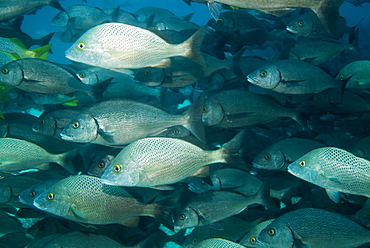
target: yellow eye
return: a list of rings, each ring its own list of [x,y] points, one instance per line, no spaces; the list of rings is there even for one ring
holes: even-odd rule
[[[80,124],[78,121],[76,121],[72,123],[72,127],[75,129],[79,128]]]
[[[251,237],[249,240],[251,244],[256,244],[257,243],[257,239],[255,237]]]
[[[85,43],[83,42],[81,42],[77,44],[77,48],[80,50],[83,50],[85,47]]]
[[[180,217],[180,220],[185,220],[186,216],[185,214],[182,214],[178,217]]]
[[[85,78],[86,76],[86,74],[82,72],[78,74],[78,77],[81,78]]]
[[[299,162],[299,166],[302,168],[304,168],[306,166],[306,162],[307,161],[303,160]]]
[[[99,168],[103,168],[105,164],[102,160],[101,162],[99,162],[98,166]]]
[[[117,164],[116,163],[113,167],[113,170],[116,172],[120,172],[121,170],[121,165]]]
[[[296,24],[300,27],[302,27],[304,24],[304,22],[302,21],[300,21]]]
[[[219,23],[221,26],[224,22],[225,21],[221,18],[220,18],[216,21],[218,25]]]
[[[36,191],[32,190],[29,192],[29,196],[34,197],[36,195]]]
[[[3,74],[8,74],[9,73],[9,69],[7,68],[3,68],[2,71]]]
[[[262,70],[260,73],[260,76],[263,77],[267,76],[267,71],[266,70]]]
[[[276,233],[275,229],[272,228],[268,230],[268,234],[271,236],[275,236],[276,234]]]
[[[269,153],[264,156],[264,157],[266,160],[270,160],[271,158],[271,153],[270,155]]]
[[[53,200],[55,196],[54,193],[48,193],[47,196],[48,201],[49,200]]]

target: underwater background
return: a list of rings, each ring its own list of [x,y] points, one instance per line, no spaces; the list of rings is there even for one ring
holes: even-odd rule
[[[292,9],[244,8],[239,1],[230,1],[236,6],[214,4],[207,1],[157,0],[120,1],[116,0],[45,0],[38,6],[8,19],[1,19],[18,4],[25,6],[33,1],[13,0],[0,4],[0,231],[0,247],[282,247],[368,247],[370,240],[370,160],[369,138],[370,132],[370,2],[358,0],[299,0]],[[338,4],[339,17],[334,10],[324,17],[313,5],[326,1]],[[83,28],[78,25],[95,18],[99,22]],[[120,18],[132,21],[126,26],[114,25]],[[31,36],[31,46],[24,34]]]

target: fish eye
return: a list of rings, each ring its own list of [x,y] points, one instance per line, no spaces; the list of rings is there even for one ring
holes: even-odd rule
[[[85,43],[83,42],[81,42],[77,44],[77,48],[80,50],[83,50],[85,47]]]
[[[36,195],[36,191],[35,190],[31,190],[29,193],[29,196],[34,197]]]
[[[3,74],[8,74],[9,73],[9,69],[7,68],[3,68],[2,71]]]
[[[306,162],[307,161],[303,160],[299,162],[299,166],[302,168],[304,168],[306,166]]]
[[[208,109],[205,105],[203,108],[203,113],[209,112],[208,111]]]
[[[344,75],[340,75],[339,78],[341,80],[345,79],[344,78]]]
[[[257,243],[257,239],[255,237],[251,237],[249,240],[251,244],[256,244]]]
[[[105,164],[103,161],[100,161],[98,164],[99,169],[100,168],[103,168]]]
[[[217,24],[222,25],[223,25],[224,21],[222,18],[219,18],[216,22]]]
[[[86,76],[86,74],[82,72],[78,74],[78,77],[81,78],[85,78]]]
[[[315,96],[314,94],[314,99],[318,99],[316,100],[321,99],[321,95],[320,94],[316,94]]]
[[[185,220],[186,219],[186,215],[184,214],[182,214],[179,216],[180,220]]]
[[[268,230],[268,233],[271,237],[276,235],[276,233],[275,229],[272,228]]]
[[[204,180],[202,180],[201,183],[202,185],[206,185],[206,181]]]
[[[179,130],[177,129],[175,129],[171,132],[175,135],[178,135],[179,134]]]
[[[270,160],[271,158],[271,154],[267,153],[264,157],[266,160]]]
[[[45,120],[43,118],[41,121],[40,119],[40,124],[43,124],[41,125],[45,124]]]
[[[297,24],[300,28],[301,27],[305,24],[304,23],[303,21],[299,21],[298,23],[297,21]]]
[[[117,164],[116,163],[113,167],[114,172],[120,172],[121,170],[121,165]]]
[[[80,124],[78,121],[76,121],[72,123],[72,127],[75,129],[79,128]]]
[[[144,71],[144,75],[149,75],[150,74],[150,70],[149,69],[145,69]]]
[[[49,200],[53,200],[55,196],[54,193],[48,193],[47,196],[48,201]]]
[[[267,75],[267,71],[266,70],[262,70],[260,73],[261,78],[262,77],[266,77]]]
[[[196,243],[197,241],[197,239],[195,237],[193,240],[193,243]]]

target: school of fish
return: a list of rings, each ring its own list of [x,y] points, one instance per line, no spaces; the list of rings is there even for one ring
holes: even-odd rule
[[[370,243],[370,139],[369,117],[370,109],[370,20],[365,15],[353,25],[347,9],[370,10],[370,0],[168,0],[169,10],[155,5],[140,7],[139,1],[89,0],[74,1],[42,0],[10,0],[0,3],[0,247],[13,248],[53,247],[222,248],[260,247],[269,248],[343,248],[368,247]],[[24,19],[40,17],[40,8],[56,12],[49,22],[56,30],[38,32],[38,39],[23,30]],[[193,7],[205,7],[204,22],[194,21]],[[169,8],[189,9],[186,15],[175,15]],[[60,63],[58,55],[70,63]],[[57,44],[67,44],[67,48],[61,48]],[[42,28],[34,24],[35,31]]]

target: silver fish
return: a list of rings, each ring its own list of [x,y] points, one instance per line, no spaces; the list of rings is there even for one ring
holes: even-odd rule
[[[347,151],[336,147],[325,147],[312,150],[288,166],[288,172],[302,179],[331,191],[338,191],[340,192],[370,197],[370,190],[368,186],[370,175],[370,161],[363,158],[358,157]]]
[[[141,139],[131,143],[118,154],[112,163],[106,170],[102,176],[103,183],[111,185],[146,187],[153,187],[166,185],[176,183],[194,175],[202,175],[205,165],[216,163],[232,163],[234,159],[231,154],[238,151],[241,144],[244,132],[240,132],[228,143],[220,149],[213,151],[206,151],[199,147],[183,140],[172,138],[162,138],[158,137]]]
[[[169,57],[178,56],[183,56],[194,60],[203,64],[203,59],[199,49],[207,27],[200,28],[196,33],[183,43],[175,45],[167,42],[155,34],[147,30],[137,27],[120,23],[108,23],[93,27],[80,37],[66,52],[66,57],[71,60],[78,62],[100,67],[114,70],[149,67],[170,67],[170,61]]]
[[[168,128],[173,126],[182,125],[188,129],[197,137],[201,140],[205,140],[203,126],[200,120],[202,112],[204,98],[202,96],[182,115],[178,115],[170,114],[162,110],[151,105],[126,99],[117,99],[109,100],[96,104],[89,108],[83,111],[72,120],[63,130],[60,135],[62,139],[75,142],[92,143],[113,146],[126,145],[138,139],[154,135],[162,132]]]

